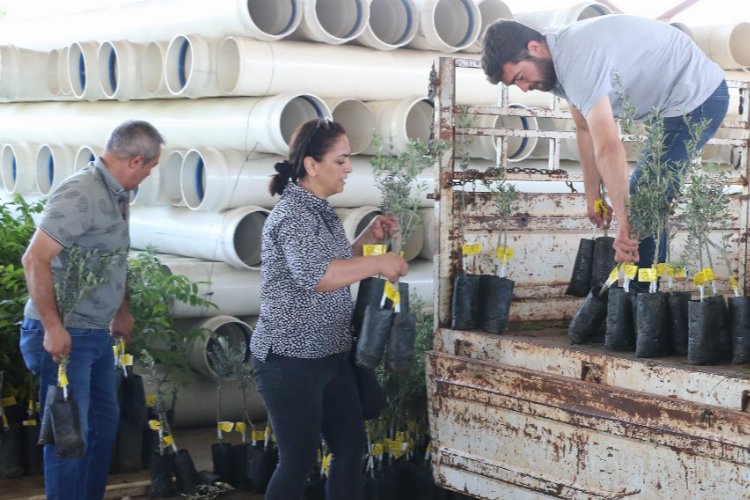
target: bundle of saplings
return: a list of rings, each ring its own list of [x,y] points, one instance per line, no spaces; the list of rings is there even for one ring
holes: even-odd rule
[[[409,309],[408,298],[408,285],[404,283],[391,283],[380,278],[369,278],[360,282],[360,291],[355,309],[355,327],[359,325],[357,317],[361,314],[361,329],[354,334],[358,337],[355,360],[358,366],[373,370],[379,363],[387,348],[386,363],[388,368],[396,371],[407,370],[411,364],[414,356],[415,316]],[[402,253],[402,244],[406,242],[417,225],[421,223],[419,212],[421,197],[426,189],[425,183],[419,181],[419,175],[434,162],[434,158],[447,146],[441,141],[433,141],[426,144],[411,140],[407,143],[405,151],[395,155],[392,143],[388,149],[384,148],[380,138],[376,135],[373,141],[377,151],[371,161],[376,182],[382,196],[382,210],[384,214],[396,216],[398,220],[399,229],[386,236],[386,249],[398,253]]]

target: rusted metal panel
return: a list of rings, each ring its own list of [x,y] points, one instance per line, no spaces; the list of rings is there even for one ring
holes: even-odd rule
[[[515,498],[503,494],[506,484],[529,489],[550,497],[571,498],[746,498],[750,493],[750,450],[747,446],[750,436],[750,414],[738,410],[686,401],[559,375],[554,375],[527,368],[431,351],[429,355],[428,380],[431,417],[431,434],[435,443],[433,463],[438,479],[454,481],[449,486],[480,498]]]

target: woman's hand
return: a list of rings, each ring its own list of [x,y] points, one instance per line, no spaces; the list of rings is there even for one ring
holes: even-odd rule
[[[385,254],[377,257],[376,258],[380,259],[380,274],[393,283],[397,282],[402,277],[407,275],[408,271],[408,265],[404,259],[399,255],[393,252],[389,252]]]
[[[393,215],[385,216],[387,215],[378,215],[371,221],[366,230],[366,232],[373,240],[380,241],[386,238],[396,231],[399,226],[397,217]]]

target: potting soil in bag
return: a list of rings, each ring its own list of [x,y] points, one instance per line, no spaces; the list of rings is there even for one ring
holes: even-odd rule
[[[188,450],[184,449],[179,449],[174,457],[174,472],[180,494],[189,495],[193,495],[200,483],[200,478],[198,474]]]
[[[572,344],[582,344],[587,342],[595,336],[601,325],[605,321],[607,313],[607,290],[602,291],[601,287],[594,287],[589,292],[583,302],[574,315],[568,328],[568,335]]]
[[[149,460],[150,464],[150,483],[147,495],[151,498],[161,498],[173,496],[174,492],[173,478],[174,474],[174,454],[170,451],[166,451],[163,455],[157,452],[153,452]]]
[[[750,362],[750,297],[741,296],[739,297],[730,297],[728,304],[728,311],[730,328],[733,344],[733,352],[732,363],[746,363]]]
[[[52,429],[51,416],[50,410],[55,399],[57,397],[62,400],[63,395],[62,392],[58,393],[55,389],[56,385],[49,385],[46,394],[42,414],[38,444],[42,445],[54,443],[54,437]]]
[[[453,291],[451,305],[451,328],[459,330],[475,330],[478,326],[479,292],[479,288],[480,276],[461,272],[454,277],[453,284]]]
[[[120,418],[136,426],[141,427],[147,423],[147,407],[144,383],[142,377],[132,372],[132,367],[126,367],[127,372],[127,376],[124,376],[122,369],[117,369],[121,376],[118,393],[118,398],[120,406]]]
[[[614,237],[603,236],[597,237],[594,241],[594,247],[592,269],[591,287],[601,287],[607,280],[612,270],[616,266],[615,257],[615,251],[613,247]]]
[[[227,442],[218,442],[212,444],[211,449],[213,468],[213,472],[220,477],[222,482],[230,482],[231,470],[233,461],[232,452],[232,445]]]
[[[584,238],[579,241],[579,245],[575,260],[573,269],[569,284],[565,292],[566,295],[582,297],[586,296],[591,287],[592,279],[594,251],[594,240],[590,238]]]
[[[669,355],[668,302],[668,295],[662,291],[653,293],[642,293],[637,295],[636,300],[637,317],[636,322],[636,357],[645,358],[664,356]]]
[[[68,398],[55,396],[50,410],[51,424],[57,453],[60,457],[73,458],[81,458],[84,454],[85,448],[81,433],[79,411],[74,399],[73,388],[67,387]],[[48,391],[53,390],[63,394],[63,388],[56,386],[50,386]]]
[[[379,306],[383,293],[386,280],[382,278],[374,277],[370,277],[360,281],[354,308],[352,319],[352,328],[354,337],[360,335],[364,319],[365,311],[368,305]]]
[[[384,353],[387,340],[391,329],[393,318],[393,311],[390,309],[382,309],[378,306],[368,305],[365,311],[361,333],[357,341],[355,362],[359,366],[371,369],[375,369],[381,361]]]
[[[126,420],[121,418],[119,423],[116,444],[114,448],[115,456],[113,463],[116,463],[118,472],[135,472],[142,469],[142,459],[143,437],[142,426],[134,424]]]
[[[707,365],[718,364],[720,359],[719,344],[719,332],[717,327],[721,321],[718,308],[714,305],[717,299],[713,296],[696,301],[690,301],[688,305],[688,344],[687,363],[693,365]]]
[[[608,293],[607,306],[606,329],[604,344],[606,348],[616,351],[630,351],[634,349],[635,345],[635,334],[632,313],[631,295],[621,288],[618,287],[610,289]]]
[[[385,363],[388,370],[395,371],[405,371],[409,369],[413,363],[415,352],[416,328],[416,315],[404,310],[398,313],[394,313],[392,326],[388,338]]]
[[[260,494],[265,493],[266,489],[276,467],[278,460],[278,451],[275,447],[271,446],[264,447],[263,443],[259,443],[256,447],[261,454],[252,454],[250,464],[249,463],[253,487],[252,491]]]
[[[22,426],[23,410],[13,397],[5,397],[3,401],[2,407],[0,407],[0,414],[3,418],[0,421],[0,477],[5,479],[19,477],[24,474],[24,469],[22,461],[22,452],[24,443]]]
[[[668,301],[670,337],[672,352],[679,355],[686,355],[688,348],[688,306],[691,296],[690,292],[670,292]]]
[[[510,305],[512,301],[514,285],[514,281],[504,277],[503,278],[493,275],[480,275],[479,289],[478,327],[489,333],[498,334],[502,333],[505,329],[508,321]]]
[[[41,475],[43,470],[42,447],[37,445],[39,438],[39,426],[38,415],[34,414],[23,421],[22,425],[23,435],[23,459],[27,475],[32,476]]]
[[[719,318],[719,338],[718,342],[719,354],[719,361],[729,363],[732,359],[732,335],[730,329],[726,298],[722,295],[716,295],[716,301],[712,304],[717,310],[717,315]]]

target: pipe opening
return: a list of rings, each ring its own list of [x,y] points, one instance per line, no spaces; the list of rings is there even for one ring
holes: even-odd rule
[[[74,161],[74,171],[76,172],[86,167],[91,162],[95,161],[96,157],[94,150],[87,146],[83,146],[78,149]]]
[[[180,173],[183,162],[183,153],[174,150],[164,161],[160,167],[163,175],[163,185],[165,194],[171,205],[176,206],[182,206],[184,203],[182,197],[180,182]]]
[[[216,369],[213,360],[216,350],[219,346],[217,338],[221,337],[226,339],[229,348],[243,353],[243,362],[247,362],[250,355],[250,345],[251,331],[248,325],[240,322],[227,322],[215,328],[211,335],[206,342],[206,357],[208,365],[211,371],[216,373]]]
[[[374,35],[383,42],[393,45],[399,45],[407,43],[413,38],[417,28],[415,22],[413,9],[408,0],[401,0],[401,2],[395,2],[388,0],[373,0],[370,6],[370,12],[369,25]]]
[[[376,125],[374,117],[369,107],[361,101],[356,99],[345,99],[337,104],[332,110],[333,120],[339,123],[346,129],[350,144],[352,154],[359,154],[370,146],[372,139],[372,131]]]
[[[109,86],[109,95],[114,95],[118,87],[118,72],[117,57],[116,53],[113,49],[109,54],[108,61],[108,73],[107,71]]]
[[[179,83],[179,88],[182,89],[186,86],[187,80],[187,75],[190,70],[191,65],[190,58],[191,51],[190,49],[190,45],[187,40],[183,40],[179,50],[177,75]]]
[[[35,174],[38,191],[43,195],[49,194],[54,181],[54,168],[55,164],[54,160],[54,156],[49,146],[45,145],[40,148],[40,149],[37,155]]]
[[[249,267],[258,268],[261,264],[261,239],[262,229],[268,215],[267,211],[254,211],[244,216],[237,226],[235,231],[233,240],[235,251],[240,260]]]
[[[582,9],[576,20],[577,21],[601,16],[611,14],[610,9],[603,5],[599,4],[591,4]]]
[[[17,172],[17,164],[16,153],[11,145],[5,145],[2,150],[0,161],[2,162],[2,170],[0,174],[1,175],[4,189],[9,192],[14,192],[16,186]]]
[[[76,53],[73,57],[77,60],[77,64],[73,65],[75,66],[74,72],[75,76],[71,80],[72,85],[77,85],[74,89],[74,93],[78,96],[82,95],[86,87],[86,65],[84,55],[78,46],[75,46]]]
[[[283,140],[288,145],[295,128],[301,124],[309,120],[326,116],[327,111],[319,100],[309,95],[303,95],[291,99],[284,108],[281,113],[279,123]]]
[[[528,158],[536,147],[538,141],[538,137],[506,137],[506,144],[508,161],[520,161]],[[516,129],[521,128],[525,130],[539,130],[539,124],[537,119],[532,117],[504,116],[500,118],[495,127],[504,128],[512,128]],[[527,107],[519,104],[511,104],[509,107],[523,109]]]
[[[193,56],[190,42],[185,36],[177,36],[169,45],[167,49],[165,74],[167,87],[172,94],[179,95],[186,87],[192,68],[192,58]]]
[[[205,163],[203,156],[197,151],[193,150],[186,154],[181,166],[180,180],[182,191],[183,201],[190,209],[197,209],[202,203],[205,196],[206,182],[207,184]]]
[[[433,19],[436,32],[442,41],[453,47],[460,48],[465,47],[474,41],[478,34],[478,21],[475,16],[479,8],[470,0],[439,0],[436,6]]]
[[[407,138],[413,140],[418,140],[421,142],[426,143],[429,139],[430,128],[432,124],[433,114],[433,105],[428,99],[422,99],[414,104],[408,112],[405,125],[406,128],[405,133]]]
[[[263,32],[273,35],[282,36],[290,33],[298,24],[300,17],[300,13],[297,0],[247,0],[247,14],[256,26]]]
[[[364,23],[366,19],[364,2],[361,0],[347,1],[342,4],[341,0],[317,0],[315,6],[316,18],[323,30],[335,37],[341,39],[350,39],[357,36],[365,27]]]

